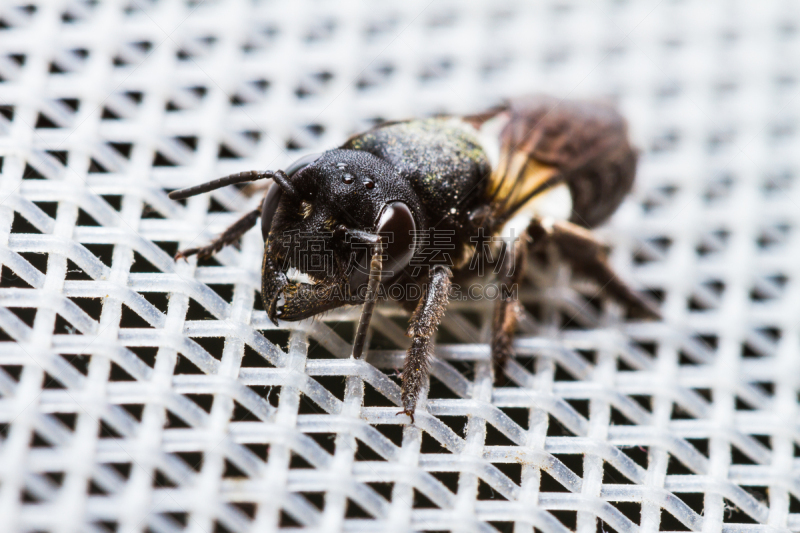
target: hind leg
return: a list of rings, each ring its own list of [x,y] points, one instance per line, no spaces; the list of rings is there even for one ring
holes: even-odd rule
[[[574,272],[598,283],[602,293],[625,305],[639,317],[653,319],[661,319],[660,312],[656,304],[633,289],[617,275],[608,263],[608,254],[606,246],[595,238],[591,231],[570,222],[562,221],[546,224],[540,219],[534,219],[529,227],[528,231],[534,242],[534,249],[538,249],[550,242],[554,243],[561,257],[569,262]]]

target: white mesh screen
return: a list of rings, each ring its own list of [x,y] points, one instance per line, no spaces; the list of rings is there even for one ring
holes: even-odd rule
[[[800,113],[800,15],[797,3],[788,1],[486,1],[321,2],[167,1],[94,2],[34,0],[0,5],[0,456],[0,531],[261,532],[289,528],[319,531],[579,531],[583,532],[800,530],[800,198],[797,118]],[[613,246],[612,262],[625,278],[663,300],[664,322],[630,322],[619,307],[593,298],[597,287],[571,280],[568,268],[533,269],[516,349],[501,386],[493,386],[487,341],[492,302],[453,303],[439,332],[431,381],[413,427],[398,412],[406,314],[393,306],[378,308],[367,363],[348,359],[358,308],[276,328],[267,319],[258,298],[261,238],[256,229],[212,260],[173,263],[177,249],[204,244],[258,202],[233,187],[174,203],[165,192],[243,170],[280,168],[305,152],[331,147],[382,119],[480,111],[504,97],[539,91],[565,97],[611,96],[626,116],[642,153],[636,190],[600,235]]]

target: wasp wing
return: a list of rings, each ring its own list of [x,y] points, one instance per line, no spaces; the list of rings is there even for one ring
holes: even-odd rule
[[[598,102],[561,100],[544,95],[509,101],[506,105],[482,114],[464,118],[480,130],[483,136],[495,136],[499,149],[486,195],[492,206],[492,219],[501,223],[509,219],[520,209],[537,196],[562,183],[568,186],[572,202],[571,221],[586,227],[593,227],[605,221],[616,209],[631,188],[635,174],[637,152],[628,142],[626,121],[614,108]]]

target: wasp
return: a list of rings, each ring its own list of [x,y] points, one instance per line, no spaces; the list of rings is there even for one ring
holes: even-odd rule
[[[402,371],[402,413],[413,417],[433,352],[433,337],[445,311],[453,282],[472,278],[483,259],[477,256],[487,242],[499,247],[496,281],[512,288],[523,280],[525,258],[538,250],[555,248],[560,258],[570,264],[574,272],[596,281],[604,293],[644,317],[659,317],[658,307],[619,278],[607,263],[608,249],[589,231],[610,217],[633,187],[638,153],[628,140],[626,120],[611,106],[592,101],[562,101],[546,95],[514,99],[480,114],[419,119],[385,123],[352,137],[338,148],[299,159],[284,170],[241,172],[191,188],[170,192],[170,199],[182,199],[229,185],[268,179],[272,180],[259,208],[248,213],[207,246],[180,251],[175,258],[206,257],[235,242],[259,220],[265,244],[261,274],[261,298],[268,317],[277,325],[279,320],[299,321],[347,304],[363,305],[353,344],[353,357],[362,358],[368,327],[376,302],[389,294],[411,310],[407,333],[411,340]],[[512,342],[517,319],[516,293],[510,292],[495,300],[490,351],[497,370],[513,355]],[[434,231],[449,236],[447,262],[438,261],[416,237]],[[308,256],[320,240],[332,258],[324,269],[309,268]]]

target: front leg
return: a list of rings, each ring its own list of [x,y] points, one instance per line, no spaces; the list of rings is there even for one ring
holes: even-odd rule
[[[448,268],[443,266],[433,266],[431,271],[425,293],[419,301],[417,306],[410,319],[407,335],[412,337],[412,343],[407,353],[402,374],[402,399],[403,409],[399,414],[403,413],[409,415],[413,425],[414,421],[414,414],[422,385],[428,376],[431,341],[444,313],[448,300],[452,274]]]
[[[207,246],[187,249],[179,251],[175,256],[173,260],[185,259],[193,255],[197,255],[201,259],[213,256],[224,247],[236,242],[248,231],[255,225],[261,213],[261,209],[256,209],[246,214],[226,230]]]

